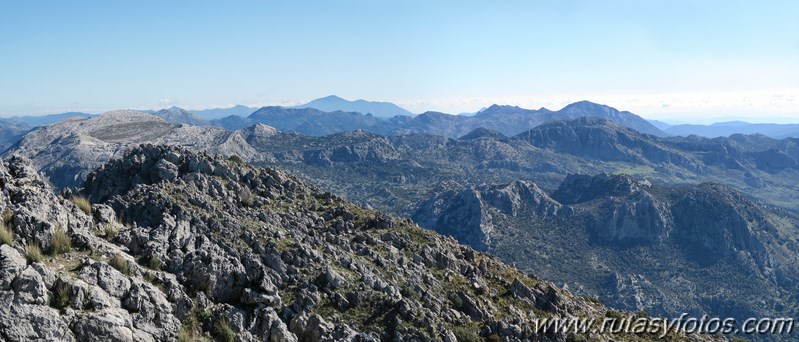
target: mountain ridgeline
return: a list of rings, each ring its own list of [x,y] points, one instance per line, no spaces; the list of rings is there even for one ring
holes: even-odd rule
[[[329,112],[311,107],[294,108],[280,107],[263,107],[245,118],[232,116],[211,121],[215,125],[234,130],[250,126],[259,123],[271,126],[285,132],[296,132],[306,135],[319,136],[360,129],[382,135],[417,133],[424,133],[455,138],[462,136],[478,128],[492,129],[508,136],[517,134],[547,122],[572,119],[587,116],[599,116],[647,134],[662,136],[667,135],[642,118],[629,112],[617,110],[606,106],[583,101],[569,105],[558,111],[551,111],[543,108],[539,110],[530,110],[517,107],[493,105],[474,116],[451,115],[437,112],[427,112],[416,116],[398,115],[389,118],[353,111],[338,110]]]
[[[362,100],[349,101],[334,95],[332,95],[311,101],[305,104],[296,106],[295,108],[312,108],[323,111],[328,112],[344,111],[345,112],[354,112],[366,114],[370,114],[377,117],[385,118],[389,118],[397,116],[410,116],[414,114],[390,102],[377,102]]]
[[[47,176],[56,188],[77,188],[86,181],[83,193],[95,203],[108,205],[122,222],[136,223],[117,242],[138,258],[156,253],[163,262],[188,251],[157,240],[191,228],[154,228],[181,217],[206,238],[228,255],[239,248],[237,237],[252,249],[257,236],[287,237],[304,244],[276,243],[283,254],[288,245],[305,250],[324,240],[334,251],[310,252],[295,274],[333,270],[334,276],[364,278],[365,267],[357,266],[360,276],[322,262],[318,258],[339,257],[348,249],[360,256],[359,246],[337,247],[338,239],[311,228],[320,223],[316,218],[304,219],[307,209],[331,201],[351,212],[342,216],[377,215],[372,208],[407,219],[520,268],[617,308],[673,316],[684,312],[741,318],[799,314],[797,291],[799,249],[795,205],[799,200],[799,138],[774,139],[761,135],[734,135],[722,138],[666,137],[646,121],[630,113],[582,101],[555,112],[494,105],[470,117],[431,113],[385,119],[353,112],[324,112],[311,108],[263,107],[245,118],[236,116],[207,121],[211,126],[195,126],[181,121],[193,118],[176,109],[156,116],[132,111],[109,112],[90,119],[73,120],[34,130],[5,152],[5,158],[29,158],[34,168]],[[167,270],[190,292],[200,289],[218,305],[247,292],[234,283],[252,270],[242,261],[245,273],[208,280],[229,282],[236,290],[223,294],[208,285],[186,284],[197,264],[179,264]],[[329,324],[347,324],[352,331],[365,332],[390,319],[378,317],[366,320],[345,314],[329,320],[330,306],[315,312]],[[277,181],[259,177],[260,172],[241,163],[289,171],[298,177],[281,178],[279,190],[272,189]],[[388,269],[411,261],[390,249],[385,253],[372,251],[367,257],[384,258],[376,265]],[[368,244],[345,221],[332,229],[350,234],[340,238]],[[258,226],[260,221],[278,232],[244,233],[231,228]],[[352,303],[349,293],[326,292],[318,277],[312,280],[316,290]],[[409,337],[425,335],[400,323],[390,330]],[[402,234],[390,229],[414,226],[409,221],[386,219],[392,222],[384,233]],[[437,249],[460,248],[451,240],[436,238]],[[450,318],[428,319],[442,331],[449,329]],[[458,268],[481,261],[458,253]],[[409,233],[403,241],[423,244],[433,233],[422,238]],[[293,320],[275,307],[275,312],[290,330]],[[468,293],[455,303],[480,303]],[[316,188],[337,194],[359,205],[320,193]],[[312,239],[293,233],[285,224],[295,225]],[[264,221],[251,207],[275,214]],[[182,148],[140,147],[149,142]],[[306,286],[286,295],[294,302]],[[450,292],[438,290],[435,295],[447,299]],[[204,258],[203,263],[217,266],[215,259]],[[196,251],[209,244],[194,241]],[[233,328],[258,336],[250,328]]]

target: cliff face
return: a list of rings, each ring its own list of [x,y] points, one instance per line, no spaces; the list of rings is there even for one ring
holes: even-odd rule
[[[235,159],[225,160],[179,148],[144,146],[132,150],[89,175],[81,191],[56,196],[27,160],[15,157],[0,165],[0,177],[9,194],[0,203],[8,236],[0,247],[0,333],[5,341],[66,340],[160,341],[201,339],[259,341],[467,340],[481,336],[513,341],[546,339],[565,340],[567,336],[556,332],[538,333],[529,324],[534,317],[557,316],[604,317],[609,309],[523,273],[488,256],[404,221],[362,208],[308,186],[281,171],[252,168]],[[542,213],[553,214],[556,207],[535,187],[522,182],[487,196],[512,212],[515,199],[540,200]],[[612,336],[586,335],[587,340],[607,340]],[[74,195],[86,195],[92,204],[77,199]],[[35,254],[36,245],[45,255]]]

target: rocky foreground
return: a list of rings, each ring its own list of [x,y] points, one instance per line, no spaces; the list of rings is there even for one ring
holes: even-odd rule
[[[8,193],[0,202],[3,224],[0,249],[0,340],[117,341],[219,340],[226,341],[338,341],[417,340],[472,341],[484,339],[510,341],[610,340],[614,336],[562,334],[552,331],[539,335],[529,324],[534,317],[602,317],[619,314],[588,298],[578,297],[476,251],[410,223],[356,206],[328,193],[322,193],[279,171],[252,168],[237,159],[219,159],[173,147],[141,146],[90,174],[81,191],[55,194],[26,158],[11,158],[0,165],[0,179]],[[653,335],[625,335],[622,339],[655,340]],[[705,336],[668,336],[674,340],[702,340]]]

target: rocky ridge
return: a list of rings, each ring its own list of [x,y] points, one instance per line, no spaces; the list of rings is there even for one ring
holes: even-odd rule
[[[91,171],[113,158],[121,156],[127,149],[142,143],[177,144],[199,150],[226,155],[235,154],[248,159],[255,159],[252,149],[237,132],[232,132],[216,127],[204,127],[180,124],[170,124],[160,117],[135,111],[123,110],[109,112],[90,118],[82,118],[71,120],[41,128],[25,136],[8,151],[6,155],[16,154],[26,156],[31,159],[38,169],[48,175],[50,180],[59,187],[77,187]]]
[[[510,341],[532,340],[563,341],[576,338],[603,341],[612,336],[586,335],[577,337],[554,332],[537,333],[528,324],[533,317],[619,315],[593,301],[576,296],[467,247],[401,220],[362,208],[308,186],[281,171],[252,168],[234,157],[228,160],[180,148],[148,145],[134,148],[89,175],[81,191],[56,195],[27,159],[14,157],[0,164],[0,178],[9,194],[0,201],[3,220],[11,236],[0,247],[0,335],[5,341],[58,340],[165,341],[169,340],[276,341],[320,341],[421,340],[468,341],[479,336]],[[671,336],[703,341],[705,336]],[[48,253],[37,257],[33,245]],[[654,339],[648,335],[635,335],[635,339]],[[79,198],[86,195],[92,204]]]
[[[569,175],[551,195],[540,190],[534,183],[515,181],[503,186],[464,186],[454,183],[445,186],[421,205],[412,218],[421,224],[514,263],[523,269],[535,270],[545,278],[562,282],[580,293],[597,296],[605,303],[633,311],[642,310],[653,314],[673,315],[683,312],[738,317],[797,314],[795,300],[790,294],[799,281],[798,256],[792,249],[799,241],[799,217],[795,213],[764,205],[737,191],[723,185],[708,183],[692,186],[673,186],[653,183],[626,175],[601,174],[596,176]],[[745,285],[718,279],[746,279]],[[771,298],[771,302],[762,302],[761,298]],[[686,295],[674,296],[670,293],[682,293]]]

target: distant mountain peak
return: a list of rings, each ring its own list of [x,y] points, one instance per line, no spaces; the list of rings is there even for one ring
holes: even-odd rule
[[[564,107],[558,112],[572,118],[591,116],[601,117],[612,121],[616,123],[636,130],[642,133],[663,137],[668,135],[648,121],[635,114],[625,111],[620,111],[615,108],[605,105],[584,100],[575,102]]]
[[[184,109],[174,106],[167,109],[163,109],[153,114],[165,120],[170,123],[191,124],[191,125],[202,126],[210,124],[205,120],[194,114]]]
[[[751,125],[751,123],[743,121],[728,121],[724,122],[716,122],[710,125],[713,126],[722,126],[729,127],[740,126]]]
[[[616,109],[606,105],[600,104],[585,100],[581,100],[583,101],[578,101],[570,104],[564,107],[561,111],[567,112],[574,111],[594,111],[598,110],[605,111],[612,111],[617,112]]]
[[[352,101],[344,99],[335,95],[330,95],[309,102],[305,104],[293,107],[296,108],[312,108],[326,112],[344,111],[345,112],[357,112],[363,114],[371,114],[377,117],[388,118],[400,115],[404,115],[409,116],[414,114],[390,102],[377,102],[360,99]]]
[[[344,101],[348,101],[336,95],[330,95],[323,97],[316,100],[329,100]]]
[[[480,138],[484,138],[507,139],[507,136],[498,131],[486,128],[480,127],[465,135],[459,138],[461,140],[471,140]]]

